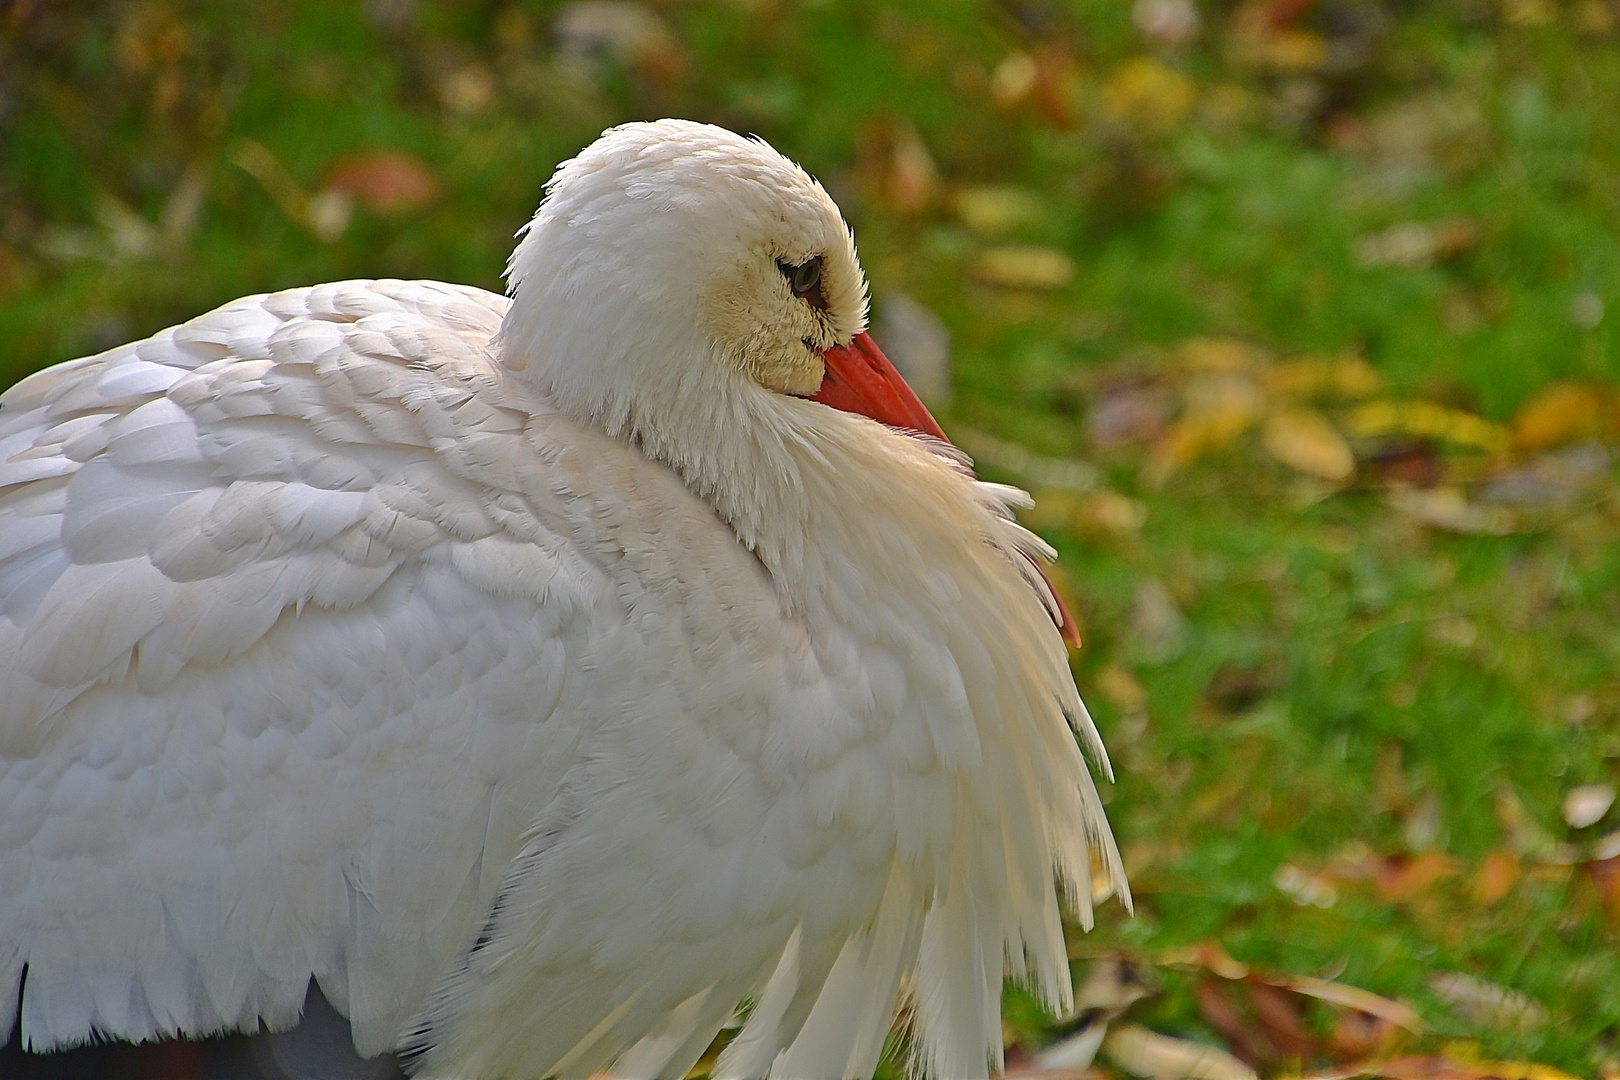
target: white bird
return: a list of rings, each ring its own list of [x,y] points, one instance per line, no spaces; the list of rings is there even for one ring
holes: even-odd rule
[[[1093,897],[1125,894],[1123,872],[1080,747],[1106,770],[1103,748],[1077,694],[1038,561],[1052,552],[1011,518],[1023,493],[978,481],[865,333],[867,288],[848,227],[821,186],[763,142],[687,121],[618,126],[559,169],[508,264],[509,297],[436,282],[352,281],[249,297],[146,339],[37,373],[0,398],[0,1019],[36,1050],[294,1025],[312,980],[349,1022],[360,1055],[399,1050],[420,1075],[468,1080],[683,1076],[740,1006],[752,1006],[715,1075],[816,1080],[871,1075],[902,993],[910,996],[918,1068],[954,1080],[1000,1068],[1002,978],[1026,978],[1059,1010],[1072,996],[1059,906],[1066,896],[1088,924]]]

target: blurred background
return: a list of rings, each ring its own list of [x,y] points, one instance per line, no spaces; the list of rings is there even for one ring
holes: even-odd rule
[[[632,0],[548,4],[536,0],[0,0],[0,380],[150,333],[240,295],[343,277],[429,277],[499,288],[502,264],[553,168],[613,122],[678,114],[760,134],[822,178],[852,222],[873,285],[875,333],[987,475],[1036,492],[1027,520],[1061,551],[1061,581],[1084,625],[1074,669],[1115,758],[1109,810],[1131,871],[1137,914],[1107,904],[1093,933],[1072,936],[1083,1011],[1054,1019],[1008,990],[1009,1068],[1040,1077],[1353,1075],[1434,1078],[1620,1076],[1620,681],[1620,502],[1614,462],[1620,411],[1620,5],[1604,0]]]

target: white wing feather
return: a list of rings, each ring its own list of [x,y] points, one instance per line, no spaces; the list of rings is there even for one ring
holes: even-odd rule
[[[8,701],[0,720],[0,999],[14,993],[27,966],[22,1021],[28,1045],[42,1050],[99,1036],[135,1039],[292,1023],[312,975],[351,1018],[362,1051],[388,1049],[485,913],[525,829],[548,801],[579,732],[553,714],[586,608],[621,603],[586,560],[553,535],[550,548],[527,542],[547,532],[536,511],[457,473],[466,456],[520,453],[528,414],[501,408],[486,345],[504,310],[503,299],[476,290],[397,282],[351,283],[246,299],[157,337],[27,379],[0,399],[0,677]]]

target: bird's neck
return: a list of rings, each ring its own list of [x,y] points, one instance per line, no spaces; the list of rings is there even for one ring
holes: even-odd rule
[[[680,443],[664,444],[644,430],[636,437],[645,452],[673,467],[693,493],[711,506],[769,571],[789,615],[811,615],[848,602],[880,602],[885,593],[908,594],[917,584],[910,579],[953,555],[973,559],[984,545],[973,483],[923,442],[866,420],[813,402],[749,387],[721,405],[682,419]]]

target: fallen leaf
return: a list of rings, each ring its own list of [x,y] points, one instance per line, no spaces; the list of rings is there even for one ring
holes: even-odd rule
[[[1108,81],[1103,94],[1104,107],[1111,118],[1135,131],[1157,134],[1171,130],[1187,117],[1196,99],[1196,86],[1188,76],[1152,57],[1138,57],[1124,63]]]
[[[1425,401],[1397,401],[1384,400],[1365,403],[1352,410],[1346,420],[1351,434],[1362,436],[1397,434],[1443,439],[1464,446],[1470,446],[1493,453],[1504,453],[1512,443],[1508,430],[1474,415]]]
[[[1145,503],[1111,490],[1100,490],[1083,499],[1077,509],[1073,524],[1082,533],[1092,534],[1107,533],[1117,535],[1131,535],[1140,531],[1149,516]]]
[[[1148,577],[1137,583],[1128,633],[1134,650],[1143,661],[1150,664],[1165,663],[1179,655],[1185,646],[1186,620],[1165,585],[1158,578]]]
[[[1298,905],[1307,907],[1330,908],[1338,902],[1338,892],[1332,882],[1323,876],[1314,874],[1292,864],[1283,864],[1273,875],[1273,884]]]
[[[1131,386],[1104,393],[1092,403],[1086,417],[1087,432],[1093,445],[1102,451],[1135,443],[1152,441],[1162,433],[1174,413],[1174,400],[1168,391],[1152,386]]]
[[[1453,258],[1477,246],[1481,233],[1478,222],[1466,217],[1457,217],[1438,222],[1405,222],[1359,238],[1355,245],[1356,258],[1366,267],[1422,268]]]
[[[1210,978],[1203,978],[1196,985],[1193,993],[1201,1015],[1239,1057],[1248,1062],[1260,1062],[1274,1056],[1274,1048],[1264,1043],[1264,1036],[1252,1026],[1248,1019],[1234,1003],[1224,985]]]
[[[1589,383],[1557,382],[1546,387],[1519,408],[1511,423],[1513,444],[1522,452],[1533,453],[1585,439],[1613,437],[1620,428],[1620,398],[1612,388]]]
[[[998,108],[1011,109],[1028,99],[1034,91],[1039,72],[1035,59],[1027,52],[1013,52],[1001,60],[992,71],[989,84],[991,100]]]
[[[335,163],[327,175],[323,190],[344,193],[369,209],[382,214],[399,214],[411,212],[430,203],[439,194],[438,182],[429,167],[414,155],[399,150],[375,150],[347,156]]]
[[[1283,1057],[1303,1060],[1315,1049],[1316,1041],[1307,1029],[1291,995],[1279,988],[1260,981],[1251,981],[1249,987],[1256,1019]]]
[[[1196,40],[1202,30],[1202,20],[1194,0],[1136,0],[1132,9],[1132,20],[1138,31],[1154,43],[1172,48],[1180,48]]]
[[[1597,887],[1606,917],[1611,925],[1620,925],[1620,853],[1590,860],[1583,864],[1583,870]]]
[[[1379,898],[1387,902],[1400,902],[1412,899],[1438,882],[1457,873],[1459,866],[1458,860],[1442,852],[1430,851],[1416,856],[1394,855],[1384,857],[1379,863],[1376,884]]]
[[[1562,814],[1565,821],[1572,829],[1583,829],[1597,823],[1606,815],[1615,802],[1616,790],[1612,784],[1592,784],[1573,788],[1566,795],[1562,804]]]
[[[1552,834],[1530,814],[1510,782],[1502,777],[1493,791],[1493,807],[1498,823],[1506,835],[1507,846],[1520,855],[1543,860],[1559,846]]]
[[[1139,1025],[1128,1024],[1111,1029],[1102,1045],[1102,1051],[1119,1067],[1135,1075],[1163,1080],[1257,1080],[1257,1072],[1232,1055],[1214,1046],[1160,1034]]]
[[[1428,489],[1393,488],[1387,497],[1391,506],[1424,524],[1444,531],[1467,535],[1509,535],[1518,528],[1518,519],[1512,511],[1499,506],[1482,506],[1470,503],[1460,488],[1447,486]]]
[[[1545,1006],[1521,992],[1460,972],[1439,973],[1429,979],[1428,984],[1431,990],[1450,1005],[1461,1017],[1482,1028],[1527,1033],[1543,1029],[1550,1021],[1550,1016]]]
[[[1151,483],[1160,483],[1175,471],[1211,453],[1227,448],[1250,428],[1261,412],[1263,397],[1254,381],[1237,373],[1211,373],[1190,379],[1185,391],[1186,410],[1154,445],[1149,459],[1147,477]]]
[[[668,88],[682,79],[689,67],[689,61],[680,39],[661,17],[647,5],[629,0],[580,0],[563,6],[557,17],[554,30],[560,53],[575,60],[588,59],[597,53],[607,53],[638,71],[654,84]]]
[[[921,134],[908,119],[884,116],[873,120],[863,129],[858,148],[858,174],[865,189],[896,212],[905,215],[915,215],[931,207],[940,194],[941,183],[938,167]]]
[[[1484,905],[1493,905],[1506,896],[1518,879],[1521,867],[1519,855],[1508,849],[1499,849],[1489,854],[1481,863],[1475,876],[1474,887],[1475,900]]]
[[[1281,361],[1270,365],[1261,372],[1261,384],[1269,395],[1288,398],[1304,398],[1322,396],[1355,399],[1365,397],[1382,389],[1384,382],[1382,374],[1357,353],[1348,353],[1335,357],[1302,357]]]
[[[1235,980],[1246,978],[1250,973],[1249,966],[1233,958],[1219,941],[1208,941],[1185,951],[1166,954],[1161,961],[1167,964],[1190,964],[1205,968],[1222,978]]]
[[[1412,1009],[1401,1003],[1360,988],[1327,979],[1289,973],[1267,972],[1252,975],[1271,985],[1349,1009],[1364,1012],[1383,1019],[1396,1026],[1414,1034],[1420,1034],[1423,1030],[1422,1019]]]
[[[984,282],[1002,287],[1039,290],[1051,290],[1060,288],[1072,281],[1075,271],[1074,261],[1068,254],[1051,248],[1023,245],[1010,245],[988,249],[981,253],[973,267],[974,275]]]
[[[1270,357],[1264,350],[1242,339],[1222,337],[1195,337],[1183,341],[1178,348],[1179,358],[1185,366],[1194,371],[1226,374],[1255,371],[1267,363]]]
[[[1321,413],[1303,406],[1273,411],[1266,419],[1262,433],[1263,446],[1280,462],[1300,472],[1334,482],[1342,481],[1350,477],[1355,467],[1354,457],[1349,445],[1338,431]]]
[[[1141,711],[1147,704],[1147,691],[1138,678],[1127,669],[1116,664],[1110,664],[1099,672],[1096,683],[1101,693],[1123,712],[1129,713]]]
[[[960,221],[969,228],[982,234],[996,236],[1039,223],[1045,214],[1038,194],[1028,189],[1007,185],[967,187],[957,190],[951,201],[952,208]]]
[[[1582,496],[1603,487],[1609,480],[1613,456],[1609,449],[1594,442],[1585,442],[1557,451],[1544,453],[1514,468],[1496,473],[1482,489],[1484,499],[1530,510],[1565,510],[1576,504]]]
[[[1327,1050],[1338,1060],[1345,1061],[1388,1053],[1402,1038],[1402,1030],[1386,1018],[1358,1010],[1345,1010],[1340,1015],[1328,1039]]]
[[[1233,16],[1232,49],[1234,58],[1240,63],[1281,73],[1303,74],[1315,71],[1328,60],[1328,42],[1320,33],[1293,25],[1292,4],[1281,5],[1288,13],[1280,13],[1279,5],[1265,0],[1248,0]]]

